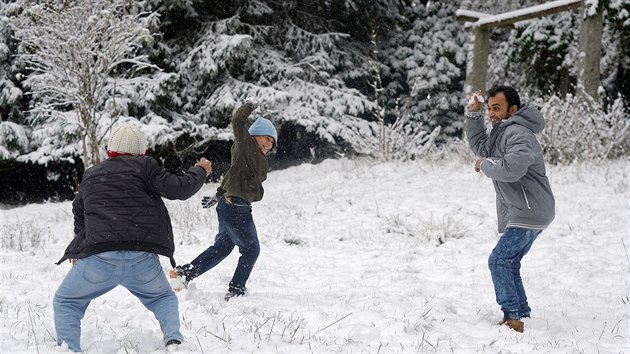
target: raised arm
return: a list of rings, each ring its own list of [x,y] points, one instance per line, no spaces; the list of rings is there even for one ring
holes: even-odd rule
[[[472,111],[467,108],[465,113],[466,119],[466,129],[467,137],[471,150],[477,155],[483,157],[489,157],[489,152],[487,146],[488,137],[482,116],[481,111]]]
[[[248,132],[247,119],[251,113],[255,110],[258,104],[254,99],[248,98],[242,106],[237,109],[233,116],[232,121],[232,126],[236,145],[241,143],[250,137]]]

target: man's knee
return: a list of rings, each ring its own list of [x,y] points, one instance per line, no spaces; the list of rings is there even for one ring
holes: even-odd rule
[[[502,257],[499,253],[496,252],[492,252],[489,257],[488,260],[488,265],[490,269],[501,266],[510,266],[512,262],[512,260],[511,259]]]
[[[252,243],[249,248],[248,246],[247,254],[251,256],[252,257],[258,258],[258,257],[260,253],[260,247],[258,243]]]

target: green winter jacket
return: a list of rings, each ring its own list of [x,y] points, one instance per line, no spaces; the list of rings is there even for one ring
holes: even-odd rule
[[[217,195],[234,196],[253,202],[261,200],[264,194],[264,190],[261,183],[267,179],[268,164],[268,160],[266,156],[262,154],[256,143],[254,138],[249,134],[248,129],[247,119],[255,107],[248,103],[244,103],[234,114],[232,120],[232,125],[234,137],[234,143],[231,149],[231,165],[224,177],[220,187],[217,190]]]

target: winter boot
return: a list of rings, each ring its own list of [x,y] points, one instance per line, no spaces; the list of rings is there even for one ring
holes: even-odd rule
[[[521,320],[517,319],[512,319],[504,318],[497,324],[501,325],[505,324],[506,325],[510,328],[516,331],[521,333],[524,332],[524,324]]]

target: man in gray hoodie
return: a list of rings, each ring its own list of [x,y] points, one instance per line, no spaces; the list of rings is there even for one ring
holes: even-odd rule
[[[539,234],[551,223],[555,216],[555,201],[546,172],[542,149],[535,135],[543,130],[545,124],[542,114],[533,107],[521,104],[519,96],[514,88],[507,86],[497,86],[488,91],[488,116],[493,128],[489,135],[486,130],[481,111],[483,100],[480,92],[474,93],[466,112],[466,130],[470,147],[476,155],[482,157],[475,162],[475,171],[482,172],[492,180],[496,193],[496,205],[498,217],[498,231],[502,234],[488,261],[495,290],[496,300],[503,312],[503,318],[499,323],[523,333],[524,325],[521,318],[530,317],[531,309],[528,304],[520,273],[521,260],[528,251]]]

